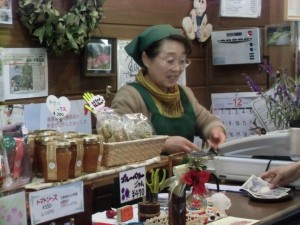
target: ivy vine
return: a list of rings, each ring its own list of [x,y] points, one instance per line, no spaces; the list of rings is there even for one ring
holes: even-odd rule
[[[52,50],[57,56],[61,56],[67,51],[72,50],[78,55],[90,38],[92,30],[98,26],[103,16],[103,12],[102,5],[104,0],[76,0],[74,4],[69,11],[61,15],[58,10],[54,9],[52,0],[19,0],[19,11],[18,11],[20,20],[29,31],[31,36],[38,39],[40,44]]]

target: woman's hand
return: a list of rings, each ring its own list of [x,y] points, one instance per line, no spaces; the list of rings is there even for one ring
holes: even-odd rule
[[[193,143],[187,139],[183,137],[179,136],[170,136],[166,141],[163,147],[162,153],[163,152],[170,154],[182,152],[184,152],[188,153],[193,151],[194,150],[198,149],[198,147]]]
[[[225,142],[226,140],[226,135],[223,128],[218,126],[219,127],[216,127],[212,128],[211,133],[208,140],[207,141],[210,147],[215,148],[213,149],[218,149],[219,145]]]
[[[300,178],[300,162],[294,162],[287,165],[276,167],[262,174],[260,177],[270,183],[270,188],[273,188],[279,186],[283,186],[288,184],[294,181],[299,178]]]

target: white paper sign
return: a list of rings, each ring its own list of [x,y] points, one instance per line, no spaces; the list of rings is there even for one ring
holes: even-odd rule
[[[127,202],[146,196],[146,180],[145,171],[145,167],[140,167],[138,168],[126,171],[120,172],[119,176],[120,190],[120,202],[122,203]]]
[[[63,96],[59,98],[53,95],[49,95],[46,100],[47,107],[52,114],[58,119],[67,116],[70,111],[71,107],[69,99]]]
[[[261,14],[261,0],[221,0],[220,13],[221,16],[228,17],[239,17],[252,18],[256,18],[260,16]]]
[[[62,118],[60,124],[51,112],[47,109],[46,103],[34,104],[30,104],[24,105],[24,121],[28,130],[32,131],[42,129],[53,129],[58,130],[58,124],[61,132],[74,131],[84,133],[92,133],[91,114],[89,110],[84,107],[86,101],[82,100],[71,100],[71,109],[69,113],[66,117]]]
[[[30,210],[31,224],[33,225],[52,220],[61,217],[65,216],[70,215],[84,211],[83,183],[82,181],[60,186],[59,186],[29,193],[29,204]]]
[[[25,195],[25,191],[22,191],[17,193],[5,196],[0,198],[0,224],[3,225],[16,225],[18,224],[23,225],[27,224],[26,204]]]

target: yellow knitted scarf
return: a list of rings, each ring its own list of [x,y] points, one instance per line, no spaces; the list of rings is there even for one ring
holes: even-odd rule
[[[178,84],[173,87],[168,89],[166,94],[165,92],[164,92],[151,81],[144,76],[141,70],[140,70],[136,77],[136,81],[141,85],[147,89],[150,93],[159,111],[163,116],[175,118],[177,117],[181,117],[183,114],[183,109],[182,104],[180,100],[180,94]]]

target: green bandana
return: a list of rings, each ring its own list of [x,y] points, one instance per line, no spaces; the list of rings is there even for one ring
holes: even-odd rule
[[[152,26],[146,29],[128,44],[125,48],[126,52],[131,56],[138,65],[143,66],[142,61],[142,55],[143,51],[147,49],[151,44],[162,39],[172,35],[182,35],[180,32],[170,25],[166,24],[161,24],[163,25],[158,25]]]

